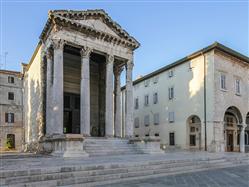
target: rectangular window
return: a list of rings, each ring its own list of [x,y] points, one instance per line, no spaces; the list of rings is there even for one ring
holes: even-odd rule
[[[14,82],[14,77],[10,76],[8,76],[8,83],[9,83],[13,84]]]
[[[174,133],[169,133],[169,142],[171,146],[175,145],[175,138]]]
[[[172,123],[175,121],[175,117],[174,112],[169,112],[169,122]]]
[[[226,90],[226,75],[225,74],[221,74],[220,81],[220,83],[221,89]]]
[[[169,100],[173,99],[174,97],[174,87],[170,87],[168,90],[169,94]]]
[[[148,87],[149,85],[150,80],[149,82],[149,80],[145,80],[144,83],[145,87]]]
[[[153,82],[154,84],[158,83],[158,78],[159,80],[158,76],[157,76],[153,78]]]
[[[190,132],[195,132],[195,127],[191,127],[190,130]]]
[[[153,103],[156,104],[158,103],[158,93],[154,93],[153,96]]]
[[[236,94],[240,95],[241,93],[240,82],[239,78],[238,80],[237,78],[235,82]]]
[[[145,134],[145,137],[149,137],[149,134]]]
[[[173,70],[170,70],[168,73],[168,77],[170,78],[174,76],[174,74]]]
[[[12,92],[8,92],[8,100],[14,100],[14,93]]]
[[[135,100],[135,109],[138,109],[139,107],[139,99],[137,97]]]
[[[196,135],[190,135],[190,146],[196,146]]]
[[[139,135],[135,135],[135,137],[139,137]]]
[[[14,113],[5,113],[5,122],[8,123],[14,123]]]
[[[137,116],[134,120],[134,126],[135,128],[139,128],[139,118]]]
[[[147,106],[149,105],[149,95],[145,95],[144,105]]]
[[[154,116],[154,125],[159,125],[159,113],[155,113]]]
[[[159,135],[159,133],[155,133],[155,136],[158,137]]]
[[[144,118],[144,124],[145,126],[149,126],[150,122],[150,116],[148,115],[147,114]]]

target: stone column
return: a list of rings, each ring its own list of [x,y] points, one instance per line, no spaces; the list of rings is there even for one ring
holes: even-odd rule
[[[245,124],[241,124],[240,139],[240,152],[243,153],[245,152],[245,129],[247,125]]]
[[[52,103],[52,73],[53,53],[51,48],[50,48],[46,50],[47,67],[47,80],[46,91],[47,96],[46,101],[46,134],[51,134],[53,133],[52,130],[53,129],[51,120],[52,116],[51,113],[52,115],[51,101]]]
[[[54,62],[53,81],[53,90],[52,97],[53,97],[52,101],[53,105],[51,118],[52,120],[51,127],[52,125],[52,134],[63,134],[63,111],[64,107],[63,103],[64,97],[63,99],[64,94],[63,87],[63,57],[64,41],[59,39],[60,40],[53,40],[54,56]]]
[[[90,63],[90,55],[92,50],[88,47],[83,47],[81,50],[81,92],[80,105],[81,107],[80,112],[80,116],[81,126],[80,124],[81,134],[83,134],[85,136],[90,136],[90,67],[89,69]]]
[[[113,120],[113,70],[114,56],[110,55],[107,57],[106,72],[106,99],[105,104],[106,102],[105,115],[105,133],[106,137],[113,137],[113,125],[114,127]]]
[[[126,112],[125,129],[125,137],[128,138],[132,137],[133,135],[133,86],[132,77],[133,61],[131,60],[129,60],[126,65]]]
[[[114,72],[115,74],[115,94],[115,110],[114,125],[114,129],[115,137],[121,137],[121,106],[121,92],[120,79],[120,75],[123,69],[124,68],[116,67]]]

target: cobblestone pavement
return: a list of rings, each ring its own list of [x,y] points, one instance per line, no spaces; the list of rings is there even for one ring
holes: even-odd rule
[[[219,187],[223,186],[230,187],[249,187],[249,165],[245,166],[241,166],[230,168],[217,169],[213,170],[195,172],[182,174],[172,175],[162,177],[158,177],[147,179],[141,179],[133,181],[125,182],[119,184],[103,185],[100,187],[158,187],[195,187],[199,186],[204,187]]]

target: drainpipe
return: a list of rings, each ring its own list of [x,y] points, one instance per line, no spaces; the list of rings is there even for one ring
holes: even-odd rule
[[[204,129],[205,145],[205,151],[207,151],[207,121],[206,123],[207,119],[206,104],[206,59],[204,54],[202,52],[202,55],[204,59]]]

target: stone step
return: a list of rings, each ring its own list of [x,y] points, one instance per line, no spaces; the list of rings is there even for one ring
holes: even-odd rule
[[[179,171],[185,168],[185,167],[190,169],[193,168],[203,167],[203,168],[215,166],[223,164],[225,166],[233,163],[230,160],[229,162],[223,159],[216,159],[216,163],[213,159],[213,162],[207,161],[201,161],[194,163],[192,161],[180,162],[174,162],[170,163],[170,162],[163,164],[159,164],[160,162],[140,164],[129,165],[125,168],[124,165],[116,165],[116,168],[113,169],[102,167],[97,168],[93,167],[92,169],[90,166],[88,171],[86,167],[85,169],[87,170],[71,171],[68,166],[68,172],[64,171],[65,172],[50,173],[46,173],[39,175],[35,175],[19,177],[9,177],[6,181],[5,179],[6,184],[25,183],[32,182],[37,182],[36,180],[44,181],[53,180],[60,180],[56,182],[61,185],[75,184],[71,182],[76,180],[77,183],[98,181],[99,180],[104,179],[121,176],[120,178],[126,177],[139,176],[141,172],[143,173],[145,169],[149,170],[143,175],[153,174],[161,171],[165,172],[169,170],[170,171],[173,169],[174,172],[178,167]],[[59,181],[65,181],[65,184],[61,182]],[[103,178],[102,175],[107,177]]]
[[[99,170],[103,173],[94,173],[94,175],[81,175],[83,174],[78,172],[78,173],[73,175],[73,176],[66,177],[65,175],[57,180],[51,180],[49,183],[53,186],[65,186],[77,184],[84,184],[84,186],[90,185],[95,183],[99,181],[101,185],[101,181],[105,183],[107,181],[121,181],[124,179],[130,178],[130,179],[142,176],[151,176],[160,174],[164,174],[181,173],[185,171],[195,171],[195,170],[219,167],[230,167],[235,165],[232,163],[222,162],[218,164],[206,164],[208,163],[200,164],[194,164],[194,165],[190,163],[187,165],[182,165],[167,167],[165,168],[159,165],[156,169],[154,167],[150,169],[142,168],[134,170],[130,169],[126,170],[121,168],[122,169],[115,169],[107,171],[103,171]],[[38,186],[43,185],[45,184],[41,181],[42,182],[31,182],[27,184],[27,182],[22,184],[20,183],[19,182],[18,186]],[[45,186],[50,186],[47,182]]]

